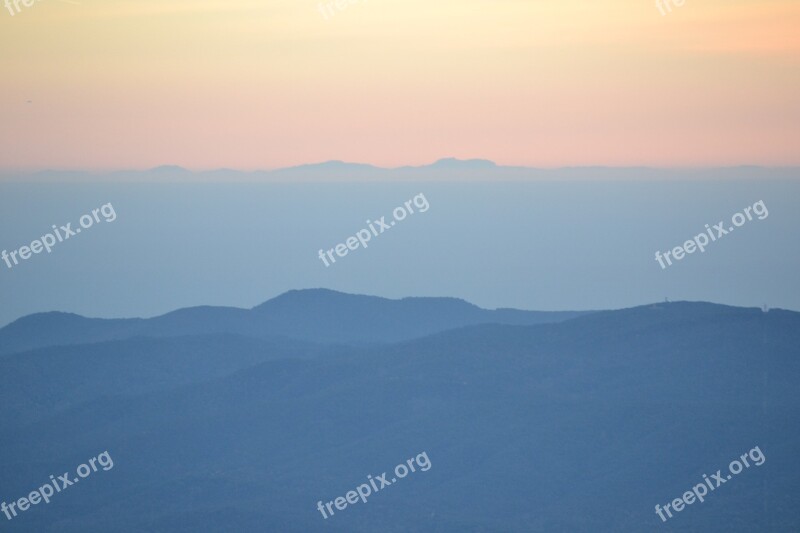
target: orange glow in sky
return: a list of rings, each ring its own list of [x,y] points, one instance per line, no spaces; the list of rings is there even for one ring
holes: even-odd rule
[[[309,0],[42,0],[12,13],[0,4],[0,169],[78,168],[83,169],[146,168],[170,163],[197,169],[224,167],[244,169],[271,168],[335,159],[391,166],[428,163],[441,157],[486,158],[505,165],[558,166],[603,165],[623,166],[800,165],[800,3],[795,0],[688,0],[662,15],[654,0],[359,0],[340,10]]]

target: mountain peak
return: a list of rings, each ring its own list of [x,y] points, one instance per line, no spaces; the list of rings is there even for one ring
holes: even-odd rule
[[[461,170],[496,168],[497,165],[492,161],[483,159],[476,159],[462,160],[450,157],[452,158],[443,158],[430,165],[431,168],[446,169],[456,169]]]
[[[339,160],[330,160],[324,162],[307,164],[280,169],[277,172],[314,171],[328,172],[343,171],[347,172],[368,170],[372,171],[383,170],[370,164],[346,162]]]
[[[189,172],[188,170],[180,166],[174,165],[162,165],[157,167],[150,169],[150,171],[156,173],[185,172]]]

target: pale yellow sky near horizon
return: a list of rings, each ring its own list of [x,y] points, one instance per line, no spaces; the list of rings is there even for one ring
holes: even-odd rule
[[[325,19],[314,0],[135,0],[43,0],[12,14],[0,4],[0,169],[78,168],[91,169],[146,168],[170,163],[192,168],[272,168],[335,159],[389,166],[427,163],[442,157],[487,158],[502,164],[539,166],[630,165],[667,166],[800,165],[800,1],[689,0],[662,15],[652,0],[361,0]]]

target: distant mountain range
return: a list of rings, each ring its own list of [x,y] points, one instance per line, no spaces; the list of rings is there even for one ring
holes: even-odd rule
[[[450,157],[441,159],[427,165],[387,168],[361,163],[345,162],[336,160],[269,170],[243,171],[225,168],[212,170],[194,171],[174,165],[165,165],[145,170],[126,170],[99,173],[75,170],[48,170],[28,173],[2,172],[0,176],[4,181],[23,180],[27,182],[89,181],[100,180],[125,182],[156,181],[242,182],[365,181],[483,181],[488,179],[516,181],[537,180],[574,180],[663,179],[710,180],[725,179],[740,180],[763,179],[797,179],[798,167],[758,167],[750,166],[686,169],[670,169],[643,167],[607,167],[599,166],[548,168],[499,165],[492,161],[483,159],[459,159]]]
[[[622,310],[564,314],[482,310],[458,299],[416,298],[396,300],[314,290],[289,292],[251,310],[205,307],[181,310],[150,320],[108,321],[57,314],[28,316],[0,330],[3,422],[0,438],[1,501],[11,501],[107,449],[116,463],[112,470],[99,473],[3,525],[7,531],[66,532],[215,532],[219,531],[342,532],[406,531],[485,532],[799,531],[796,497],[800,489],[800,399],[800,313],[685,302],[655,304]],[[317,510],[317,500],[330,501],[424,450],[433,464],[325,521]],[[749,469],[663,524],[653,506],[670,502],[756,445],[765,453],[766,463]]]
[[[100,342],[141,336],[158,338],[205,334],[233,334],[261,338],[288,337],[315,342],[344,343],[393,342],[419,337],[444,330],[485,323],[528,325],[560,321],[579,316],[585,312],[543,312],[508,309],[486,310],[456,298],[408,298],[393,300],[372,296],[352,295],[324,289],[290,291],[249,310],[229,307],[199,307],[182,309],[151,319],[96,319],[63,312],[40,313],[24,317],[0,329],[0,354],[43,347]]]

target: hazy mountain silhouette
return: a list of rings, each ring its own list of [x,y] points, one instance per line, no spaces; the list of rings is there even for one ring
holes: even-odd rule
[[[364,181],[369,182],[423,180],[446,181],[509,181],[556,180],[560,182],[574,180],[609,180],[630,179],[640,181],[670,179],[701,181],[706,180],[795,180],[798,167],[756,167],[752,166],[670,169],[642,167],[604,167],[598,166],[547,168],[500,165],[485,159],[461,159],[446,157],[429,164],[414,166],[406,165],[390,168],[355,162],[346,162],[335,160],[267,170],[244,171],[235,169],[221,169],[192,171],[175,165],[167,165],[145,170],[123,170],[101,173],[73,170],[47,170],[29,173],[11,172],[0,172],[0,176],[4,181],[47,182],[105,181],[118,182],[255,182],[286,181],[293,182]]]
[[[182,173],[191,172],[191,171],[180,166],[176,165],[162,165],[157,167],[150,169],[151,172],[158,173]]]
[[[337,160],[332,160],[324,162],[302,165],[273,170],[272,172],[279,173],[293,173],[316,172],[346,172],[383,171],[388,170],[368,164],[356,163],[350,163]]]
[[[185,364],[204,341],[195,339],[149,340],[140,339],[6,356],[19,360],[28,357],[51,369],[37,377],[31,366],[24,384],[11,394],[17,401],[52,392],[67,380],[107,380],[117,358],[122,373],[138,372],[138,384],[127,386],[120,377],[116,394],[109,385],[67,387],[62,394],[69,407],[0,437],[0,468],[7,502],[108,448],[115,461],[114,470],[99,473],[7,524],[8,531],[74,532],[205,531],[454,531],[797,531],[800,527],[796,504],[800,475],[797,384],[800,376],[800,313],[681,302],[589,314],[562,322],[536,325],[478,324],[396,343],[324,350],[288,344],[262,361],[258,341],[216,338],[213,347],[198,356],[206,370],[192,378],[164,371],[160,383],[149,383],[161,373],[136,370],[136,353],[148,367],[180,348]],[[756,445],[765,453],[766,463],[750,468],[663,524],[654,512],[654,504],[670,502]],[[330,501],[385,471],[425,450],[433,468],[414,473],[325,521],[316,509],[317,500]],[[297,311],[309,304],[321,317],[329,314],[315,299],[331,304],[323,291],[289,293],[252,310],[254,314]],[[342,315],[371,308],[365,297],[338,295]],[[444,298],[437,309],[464,310],[464,302]],[[238,360],[224,366],[210,360],[216,350]],[[414,309],[425,301],[410,299],[401,305]],[[364,315],[339,320],[356,323]]]
[[[228,333],[261,338],[265,337],[286,336],[310,341],[344,343],[391,342],[418,337],[439,331],[482,323],[533,324],[564,320],[578,316],[582,312],[546,312],[507,310],[485,310],[456,298],[409,298],[393,300],[371,296],[351,295],[324,289],[312,289],[287,292],[250,310],[236,308],[207,306],[182,309],[149,319],[96,319],[60,312],[34,314],[20,319],[0,329],[0,354],[51,346],[89,343],[123,339],[137,336],[168,337],[217,333]]]
[[[451,157],[440,159],[429,165],[415,166],[406,166],[400,167],[395,170],[410,170],[414,169],[421,170],[429,169],[452,170],[481,170],[498,168],[498,165],[492,161],[483,159],[475,159],[463,160]]]

